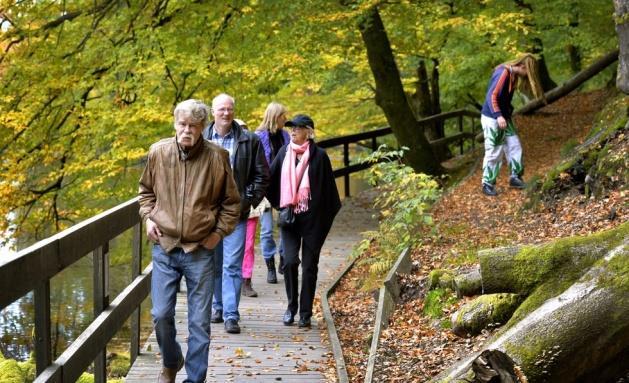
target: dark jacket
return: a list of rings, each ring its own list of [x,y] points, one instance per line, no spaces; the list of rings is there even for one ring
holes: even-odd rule
[[[481,113],[486,116],[496,119],[501,116],[507,119],[511,118],[513,110],[511,103],[515,90],[516,77],[507,66],[503,64],[498,66],[494,71],[488,85],[485,101],[482,108]]]
[[[232,130],[234,134],[235,145],[233,171],[233,176],[241,197],[241,203],[240,220],[247,220],[252,205],[255,208],[263,199],[269,184],[269,169],[259,137],[255,134],[245,130],[235,122],[232,122]],[[210,134],[214,125],[214,121],[203,131],[203,138],[210,140]]]
[[[309,169],[308,174],[310,179],[311,195],[308,211],[300,215],[299,227],[302,237],[311,236],[319,249],[323,244],[335,217],[341,207],[341,203],[329,158],[326,152],[311,140],[310,146]],[[284,146],[278,153],[271,166],[271,182],[268,190],[267,197],[273,207],[279,209],[281,187],[281,172],[282,164],[286,155],[287,146]]]

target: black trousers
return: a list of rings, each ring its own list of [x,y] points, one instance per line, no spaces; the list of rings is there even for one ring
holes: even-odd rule
[[[293,228],[281,228],[281,237],[283,249],[284,265],[284,278],[289,310],[295,315],[299,310],[300,318],[309,319],[312,315],[312,310],[317,281],[318,265],[321,245],[316,243],[313,238],[301,232],[299,226],[300,216]],[[299,280],[299,266],[301,262],[302,272],[301,293],[298,292]],[[301,261],[299,255],[301,248]]]

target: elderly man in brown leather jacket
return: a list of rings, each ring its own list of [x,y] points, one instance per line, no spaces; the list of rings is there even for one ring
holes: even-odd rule
[[[204,382],[206,378],[210,339],[210,318],[213,281],[214,249],[221,239],[232,232],[240,217],[240,197],[232,173],[227,151],[203,139],[202,132],[206,125],[209,108],[199,100],[186,100],[176,106],[174,113],[176,136],[154,143],[149,150],[146,167],[140,180],[139,194],[140,214],[146,225],[147,235],[154,243],[152,251],[153,264],[151,296],[153,305],[151,312],[162,357],[163,366],[157,382],[175,382],[176,374],[184,365],[182,350],[175,338],[176,332],[174,320],[177,288],[182,276],[186,279],[188,306],[188,349],[185,361],[187,377],[183,382]]]

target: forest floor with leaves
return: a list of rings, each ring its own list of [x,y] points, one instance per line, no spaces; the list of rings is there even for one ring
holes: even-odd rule
[[[493,331],[485,331],[476,337],[460,338],[423,313],[427,277],[431,270],[438,268],[466,268],[475,263],[477,250],[506,245],[540,243],[563,237],[583,235],[617,226],[628,219],[626,191],[613,190],[600,199],[589,198],[575,189],[550,202],[533,209],[522,209],[527,200],[525,191],[509,188],[507,171],[503,168],[497,182],[498,197],[488,197],[481,193],[482,151],[476,149],[470,174],[457,185],[449,189],[433,208],[434,227],[416,235],[424,236],[422,245],[412,251],[413,272],[402,279],[402,292],[401,299],[381,339],[373,381],[426,382],[471,352],[480,350]],[[582,143],[591,128],[595,117],[610,95],[606,90],[568,96],[530,116],[516,116],[515,121],[522,142],[526,169],[524,180],[537,175],[542,177],[559,161],[562,147],[571,140]],[[364,291],[359,288],[368,270],[366,266],[360,266],[360,258],[352,269],[342,280],[330,300],[350,381],[359,383],[364,380],[375,318],[377,291]],[[444,315],[453,312],[465,302],[465,298],[452,305],[444,307]],[[623,137],[624,152],[627,148],[627,138]],[[370,256],[368,250],[362,257]]]

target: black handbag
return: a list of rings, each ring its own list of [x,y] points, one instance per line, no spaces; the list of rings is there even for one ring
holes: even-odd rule
[[[279,209],[278,226],[282,228],[288,228],[292,226],[295,222],[295,214],[292,206],[288,205]],[[296,184],[299,185],[303,177],[303,173],[302,176]]]
[[[278,221],[278,226],[282,228],[287,228],[291,226],[295,223],[295,214],[293,209],[292,206],[285,206],[287,207],[280,208],[279,212]]]

